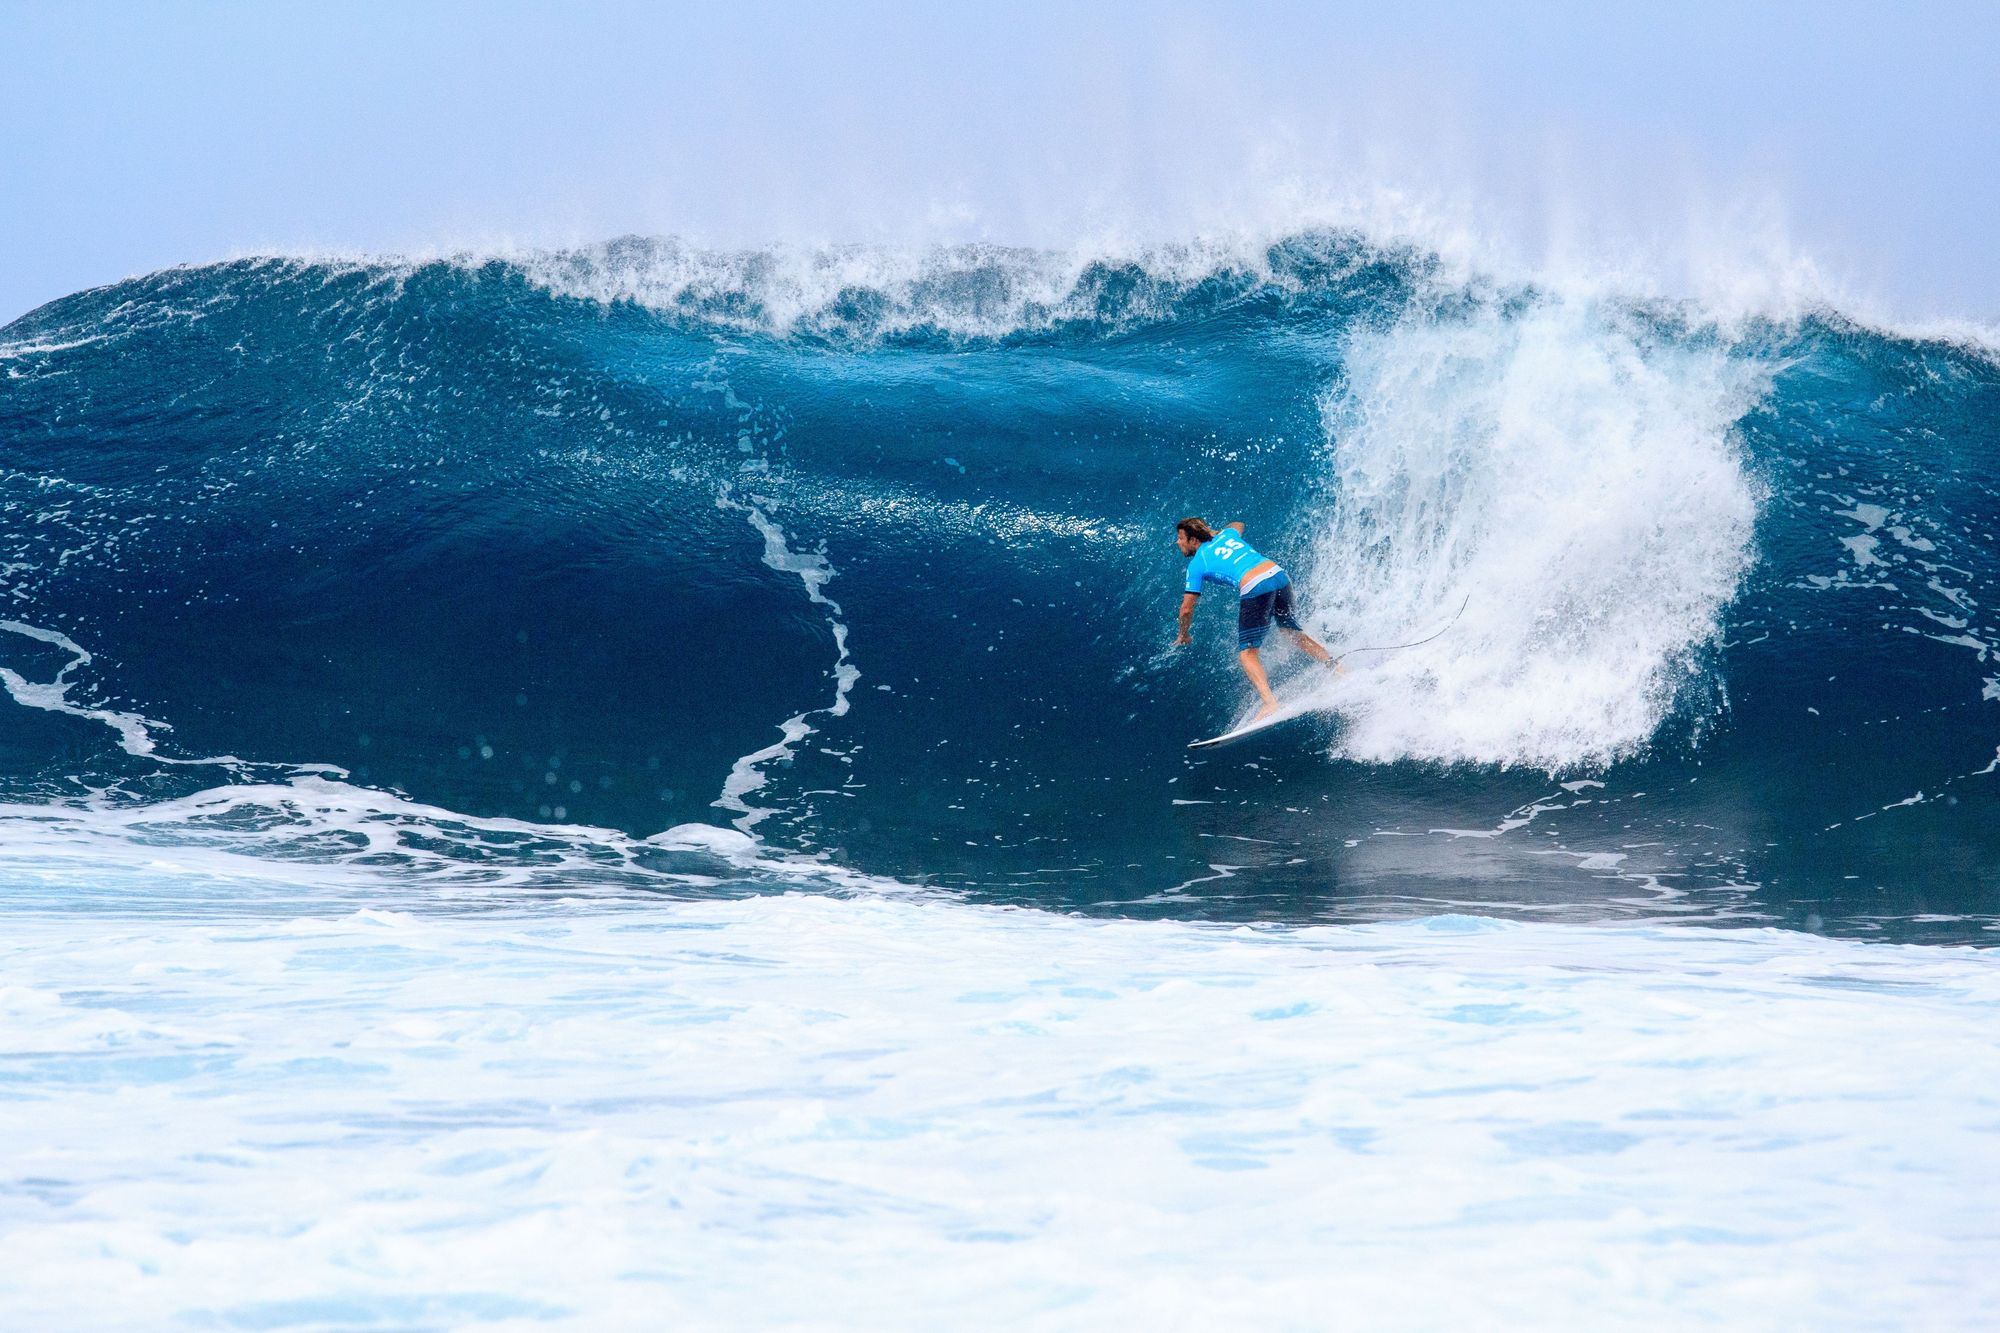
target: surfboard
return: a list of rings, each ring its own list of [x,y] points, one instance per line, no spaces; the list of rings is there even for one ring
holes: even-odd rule
[[[1242,739],[1303,715],[1324,710],[1327,706],[1323,700],[1306,700],[1284,704],[1267,716],[1246,721],[1227,731],[1215,736],[1190,742],[1188,748],[1193,749],[1212,747]]]

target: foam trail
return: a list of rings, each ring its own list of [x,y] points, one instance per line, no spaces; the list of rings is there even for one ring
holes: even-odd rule
[[[159,754],[153,732],[171,730],[169,724],[132,712],[83,706],[70,702],[67,696],[74,683],[68,679],[70,672],[93,661],[93,655],[65,634],[13,620],[0,620],[0,631],[13,633],[53,645],[72,655],[51,682],[31,682],[9,668],[0,668],[0,682],[17,704],[105,724],[117,735],[120,748],[127,754],[161,764],[191,766],[220,766],[244,772],[254,766],[235,755],[192,757],[177,757]],[[268,764],[265,768],[304,774],[346,775],[344,770],[333,764]]]
[[[800,885],[826,891],[900,892],[897,883],[765,849],[741,831],[688,822],[643,838],[608,828],[473,815],[389,793],[313,775],[282,782],[242,782],[144,803],[101,797],[61,803],[0,802],[0,876],[38,876],[76,896],[102,871],[162,875],[164,884],[219,882],[230,886],[220,899],[231,911],[283,893],[372,898],[420,884],[430,899],[536,892],[573,897],[641,890],[651,892]]]
[[[172,759],[158,755],[152,733],[155,729],[166,730],[166,725],[136,713],[71,704],[66,695],[74,683],[68,680],[70,672],[93,661],[92,654],[67,636],[59,632],[11,620],[0,620],[0,630],[48,643],[70,654],[70,661],[59,670],[54,680],[46,683],[30,682],[12,669],[0,668],[0,682],[16,702],[28,707],[103,723],[114,731],[123,750],[133,756],[169,763],[234,765],[243,762],[229,756],[197,759]]]
[[[839,604],[826,596],[822,588],[836,573],[823,554],[793,552],[782,528],[754,502],[738,501],[726,494],[717,499],[721,507],[739,509],[764,540],[763,562],[770,568],[798,576],[811,603],[827,608],[827,618],[836,648],[836,659],[831,671],[836,686],[833,700],[826,706],[797,714],[780,724],[780,740],[739,758],[732,767],[713,806],[738,812],[732,823],[746,834],[774,811],[753,806],[744,798],[766,785],[765,765],[794,756],[796,745],[816,730],[807,719],[817,716],[842,717],[850,707],[850,694],[861,673],[850,661],[846,629]]]

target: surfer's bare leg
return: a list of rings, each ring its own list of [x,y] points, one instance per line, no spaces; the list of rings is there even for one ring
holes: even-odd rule
[[[1303,631],[1286,630],[1295,644],[1309,656],[1318,661],[1324,663],[1331,661],[1331,654],[1325,647]]]
[[[1257,648],[1247,648],[1239,651],[1239,663],[1258,693],[1263,702],[1255,716],[1261,718],[1276,710],[1277,702],[1271,688]]]

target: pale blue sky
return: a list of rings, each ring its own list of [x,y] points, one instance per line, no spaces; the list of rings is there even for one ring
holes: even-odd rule
[[[79,3],[0,0],[0,321],[71,291],[170,264],[265,250],[391,251],[588,241],[628,232],[677,233],[710,244],[983,239],[1055,245],[1106,232],[1166,238],[1215,227],[1281,225],[1298,201],[1394,188],[1531,261],[1575,249],[1677,277],[1713,264],[1777,271],[1807,254],[1843,288],[1893,314],[2000,319],[2000,4],[1692,3],[951,4]]]

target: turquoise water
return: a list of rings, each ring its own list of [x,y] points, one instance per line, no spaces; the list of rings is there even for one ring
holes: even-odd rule
[[[1984,941],[1993,921],[2000,670],[1992,616],[2000,368],[1980,349],[1863,329],[1830,312],[1783,322],[1454,278],[1419,254],[1311,232],[1262,248],[1110,260],[1014,251],[710,255],[650,241],[503,262],[326,264],[271,260],[171,271],[51,303],[0,334],[0,567],[6,571],[0,790],[26,801],[144,802],[326,770],[458,815],[647,835],[689,821],[731,826],[858,871],[958,889],[987,901],[1228,919],[1373,920],[1468,903],[1498,915],[1750,921],[1905,940]],[[1246,708],[1225,608],[1204,607],[1193,652],[1167,652],[1181,566],[1169,529],[1187,511],[1239,519],[1297,578],[1306,623],[1338,649],[1410,641],[1466,613],[1423,649],[1360,656],[1318,720],[1212,755],[1184,751]],[[1314,687],[1277,653],[1280,683]]]

